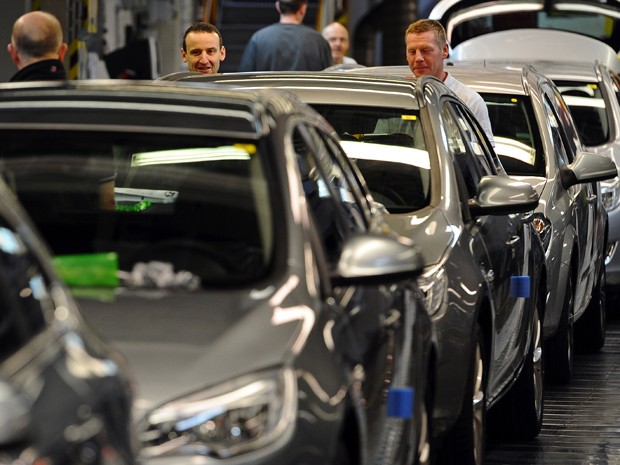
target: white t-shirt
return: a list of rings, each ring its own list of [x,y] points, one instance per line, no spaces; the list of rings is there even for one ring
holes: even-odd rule
[[[356,60],[350,57],[346,56],[344,56],[343,59],[343,64],[357,64]]]
[[[443,83],[454,92],[470,109],[478,121],[485,132],[493,148],[495,145],[492,129],[487,107],[482,97],[476,92],[447,73],[447,77]]]

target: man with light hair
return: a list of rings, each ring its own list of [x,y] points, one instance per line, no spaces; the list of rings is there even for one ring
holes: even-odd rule
[[[349,34],[347,28],[339,22],[333,22],[324,27],[322,33],[323,37],[327,40],[330,45],[333,63],[334,65],[339,64],[357,64],[356,60],[346,55],[350,47]]]
[[[55,80],[63,80],[67,78],[65,69],[62,61],[67,51],[67,44],[63,42],[63,36],[61,24],[55,16],[45,11],[33,11],[23,15],[14,23],[11,40],[7,47],[8,52],[19,71],[10,80],[11,82],[22,81]]]
[[[479,94],[451,76],[444,68],[444,60],[448,57],[449,48],[444,27],[439,21],[427,19],[421,19],[409,25],[405,33],[406,57],[408,65],[415,76],[432,75],[439,79],[459,97],[470,109],[487,135],[490,143],[494,146],[494,139],[487,107],[483,99]]]

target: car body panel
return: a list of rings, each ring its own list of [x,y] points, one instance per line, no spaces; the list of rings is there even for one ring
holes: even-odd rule
[[[344,448],[360,464],[386,460],[399,464],[415,453],[428,400],[425,391],[436,339],[414,280],[423,266],[414,244],[390,229],[372,202],[357,172],[344,155],[325,120],[292,95],[275,91],[201,90],[189,86],[115,81],[78,81],[61,84],[0,87],[0,137],[3,141],[2,171],[41,229],[58,261],[85,254],[86,271],[65,276],[84,308],[85,319],[126,355],[137,379],[136,417],[141,463],[208,463],[225,458],[229,463],[333,463]],[[112,281],[86,285],[82,279],[96,270],[95,256],[113,254]],[[388,415],[388,394],[393,388],[415,404]],[[247,424],[245,415],[257,419],[258,436],[226,436]],[[102,203],[103,185],[113,178],[114,207]],[[221,436],[217,423],[232,422]],[[342,435],[358,438],[343,444]],[[362,254],[370,248],[377,254]]]
[[[617,72],[620,71],[620,61],[616,53],[611,47],[596,39],[571,32],[545,29],[527,28],[520,28],[488,33],[463,41],[451,50],[449,58],[453,60],[478,60],[501,61],[510,60],[530,62],[535,61],[554,61],[558,60],[559,47],[565,47],[572,52],[566,60],[562,60],[561,64],[574,63],[590,63],[597,62]]]

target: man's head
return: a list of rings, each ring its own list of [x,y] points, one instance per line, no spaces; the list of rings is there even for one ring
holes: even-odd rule
[[[182,45],[181,54],[183,61],[187,63],[189,71],[195,71],[210,74],[218,73],[221,61],[225,61],[226,51],[222,41],[222,37],[218,29],[213,24],[202,22],[198,22],[189,27],[185,32]]]
[[[60,23],[57,18],[48,12],[40,11],[32,11],[21,16],[14,24],[12,32],[11,43],[8,44],[7,49],[13,61],[17,66],[20,69],[31,63],[45,59],[58,59],[62,61],[67,50],[67,44],[63,42],[62,28]]]
[[[343,58],[347,53],[350,44],[348,30],[341,24],[337,22],[333,22],[325,27],[322,32],[323,37],[327,40],[330,46],[332,55],[333,64],[339,64],[343,63]]]
[[[422,19],[411,24],[407,29],[405,34],[406,56],[409,67],[416,77],[423,75],[433,75],[442,80],[445,80],[445,75],[443,63],[448,56],[449,50],[446,38],[445,30],[440,22],[434,20]]]
[[[276,3],[276,8],[281,16],[286,16],[291,18],[295,17],[296,21],[295,22],[301,23],[305,15],[307,8],[307,0],[277,0]]]

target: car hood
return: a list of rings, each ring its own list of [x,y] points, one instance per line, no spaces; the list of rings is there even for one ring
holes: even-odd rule
[[[457,241],[460,232],[459,228],[450,222],[442,210],[435,208],[425,208],[412,214],[386,214],[385,217],[388,224],[396,231],[400,234],[406,237],[412,238],[415,243],[421,245],[420,250],[426,267],[436,264],[441,261],[441,259],[450,245]]]
[[[266,367],[273,367],[284,363],[294,348],[301,344],[315,321],[315,313],[305,306],[282,308],[270,304],[269,298],[273,296],[273,288],[263,290],[181,293],[154,290],[142,291],[120,291],[112,301],[107,301],[79,298],[80,307],[87,323],[122,352],[127,359],[137,384],[137,415],[172,399]],[[287,314],[278,322],[277,313]]]

